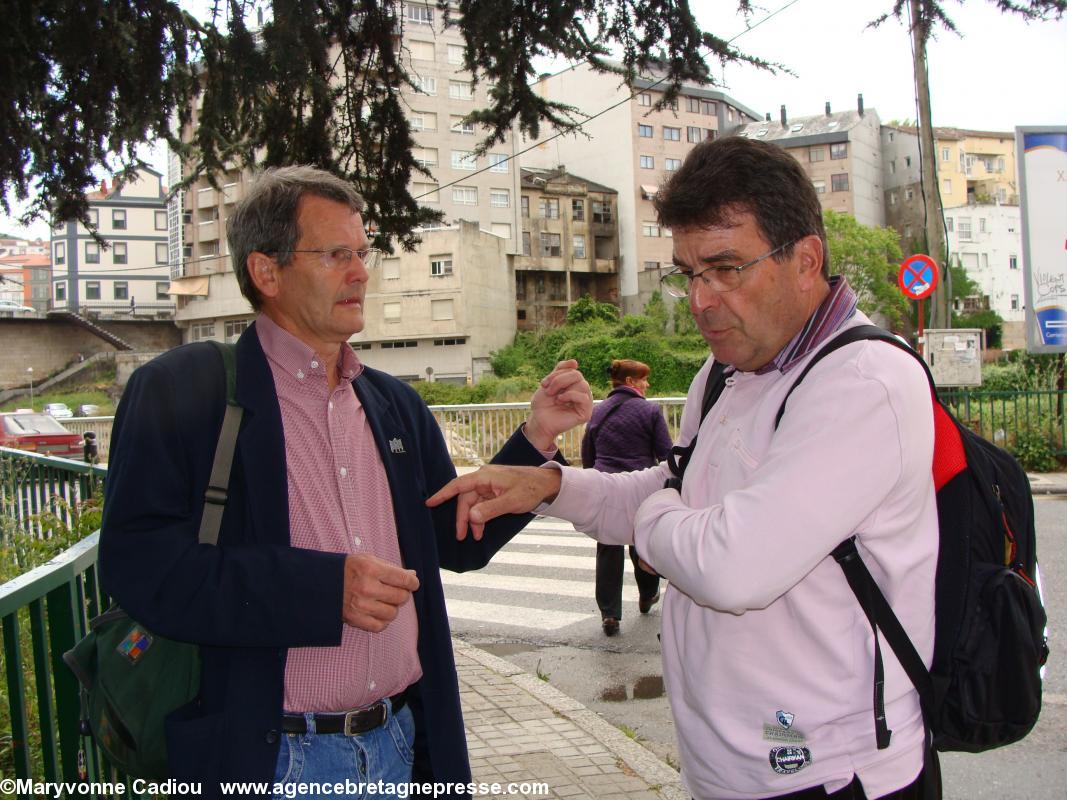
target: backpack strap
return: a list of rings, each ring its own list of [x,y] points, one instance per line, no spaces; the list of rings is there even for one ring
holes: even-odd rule
[[[207,488],[198,539],[201,544],[217,545],[221,522],[228,496],[228,487],[237,437],[243,415],[243,409],[236,402],[236,362],[234,345],[211,340],[222,359],[226,377],[226,408]]]
[[[700,425],[719,398],[727,385],[727,379],[735,370],[724,363],[715,361],[706,381],[697,431],[687,446],[673,446],[668,456],[667,460],[672,476],[666,480],[664,488],[673,488],[680,492],[683,476],[696,445]]]
[[[849,585],[870,623],[875,637],[874,712],[877,748],[882,749],[888,748],[892,732],[886,724],[884,706],[884,671],[877,633],[882,633],[919,695],[921,709],[927,731],[932,731],[934,692],[931,676],[923,661],[858,552],[854,535],[836,547],[831,554],[842,568]],[[774,429],[778,427],[785,410],[787,399],[816,364],[825,356],[846,345],[857,341],[876,340],[891,344],[915,357],[923,367],[933,393],[935,385],[931,372],[922,357],[908,345],[884,329],[871,325],[861,325],[847,329],[836,336],[814,355],[786,393],[775,418]]]

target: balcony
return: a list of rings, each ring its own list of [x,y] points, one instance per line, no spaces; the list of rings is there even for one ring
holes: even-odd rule
[[[218,205],[219,193],[213,188],[208,187],[197,190],[196,195],[196,209],[202,209],[215,207]]]
[[[219,222],[215,219],[198,223],[197,237],[200,242],[216,240],[219,240]]]

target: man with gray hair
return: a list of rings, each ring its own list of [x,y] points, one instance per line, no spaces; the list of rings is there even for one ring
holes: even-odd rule
[[[226,400],[226,376],[217,350],[201,342],[172,350],[134,372],[115,419],[100,551],[102,587],[135,619],[159,635],[201,645],[201,694],[167,718],[167,747],[172,777],[202,781],[204,796],[219,796],[221,781],[272,781],[275,795],[306,789],[308,784],[383,783],[404,798],[410,780],[449,783],[445,796],[466,796],[471,778],[439,566],[459,571],[482,567],[529,519],[515,516],[494,527],[484,539],[457,541],[454,531],[455,507],[427,510],[423,500],[456,475],[438,426],[419,396],[407,384],[361,364],[347,340],[363,328],[366,282],[380,255],[369,240],[362,221],[363,200],[347,182],[309,166],[264,171],[229,220],[229,242],[239,287],[259,315],[236,344],[236,400],[244,410],[217,547],[197,543],[197,534]],[[539,420],[512,437],[497,457],[507,463],[540,464],[554,435],[588,416],[591,403],[587,386],[564,362],[538,394]]]

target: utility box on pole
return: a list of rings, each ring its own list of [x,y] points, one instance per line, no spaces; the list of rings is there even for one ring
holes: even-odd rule
[[[938,387],[963,386],[980,386],[982,381],[981,373],[982,355],[984,348],[984,329],[926,329],[924,336],[924,358],[929,366]]]

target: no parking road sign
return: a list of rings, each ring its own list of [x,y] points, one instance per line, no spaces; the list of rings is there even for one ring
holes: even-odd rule
[[[931,295],[938,284],[939,272],[936,262],[927,255],[917,254],[908,257],[902,264],[898,276],[898,284],[906,297],[915,300],[921,300]]]

